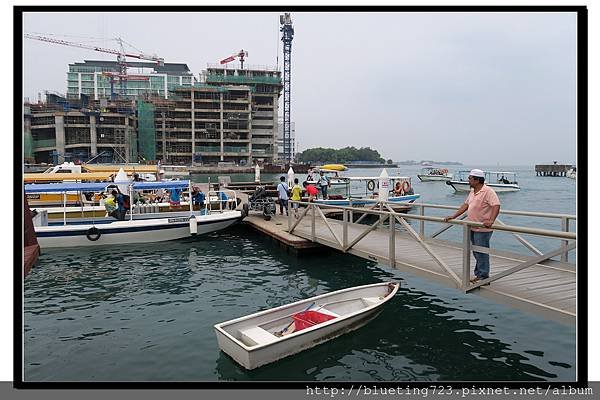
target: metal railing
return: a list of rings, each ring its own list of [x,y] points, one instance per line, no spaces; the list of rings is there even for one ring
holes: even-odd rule
[[[523,260],[513,267],[472,284],[470,283],[471,251],[489,254],[500,253],[489,248],[472,245],[470,238],[472,229],[483,227],[483,224],[459,219],[454,219],[446,222],[444,218],[425,215],[426,208],[455,210],[459,207],[419,203],[378,202],[370,208],[365,207],[339,206],[289,200],[288,205],[288,233],[292,233],[304,218],[309,218],[311,225],[310,241],[317,242],[316,223],[318,218],[322,219],[329,232],[333,235],[334,241],[332,246],[344,252],[348,252],[371,232],[380,229],[387,222],[389,249],[387,261],[392,268],[396,265],[395,242],[396,236],[403,233],[396,229],[396,223],[403,227],[408,235],[423,248],[442,269],[458,288],[469,291],[534,265],[538,265],[559,255],[563,263],[568,263],[568,252],[576,248],[577,234],[569,231],[569,222],[577,219],[574,215],[504,210],[499,214],[561,219],[561,231],[518,226],[506,225],[498,219],[491,227],[492,230],[510,232],[526,248],[532,252],[533,256],[522,256]],[[462,272],[460,278],[437,253],[431,245],[433,239],[453,226],[462,226],[462,243],[456,243],[462,246]],[[545,252],[540,251],[519,234],[526,234],[561,240],[561,247]],[[322,210],[331,209],[342,212],[342,233],[340,237]],[[349,240],[348,229],[350,224],[357,226],[368,215],[376,216],[377,220],[371,225],[360,224],[366,228],[354,239]],[[418,214],[397,213],[389,205],[398,206],[399,204],[420,209]],[[444,224],[442,228],[428,237],[425,236],[425,222]],[[298,218],[294,220],[291,208],[294,203],[304,207]],[[420,224],[418,233],[406,220],[416,220]],[[364,214],[354,222],[353,213]],[[567,271],[575,273],[574,268]]]

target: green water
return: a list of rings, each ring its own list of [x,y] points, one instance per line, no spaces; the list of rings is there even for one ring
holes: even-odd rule
[[[146,245],[124,245],[120,248],[66,249],[42,252],[39,263],[24,281],[24,368],[26,381],[221,381],[225,380],[270,381],[371,381],[544,380],[567,381],[575,379],[575,328],[563,325],[414,277],[360,258],[334,252],[296,257],[247,227],[239,226],[197,239]],[[402,281],[402,287],[377,318],[364,327],[327,343],[255,370],[247,372],[219,350],[212,326],[217,323],[326,292],[391,279]],[[537,178],[529,176],[521,193],[503,194],[500,199],[512,209],[574,213],[575,183],[565,178]],[[464,199],[464,195],[455,195],[443,184],[418,184],[413,177],[416,191],[430,198],[422,201],[455,205]],[[491,244],[511,248],[513,244],[496,237]],[[563,190],[560,201],[552,197]]]

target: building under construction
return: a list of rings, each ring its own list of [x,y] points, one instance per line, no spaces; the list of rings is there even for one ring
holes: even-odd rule
[[[149,160],[153,156],[167,164],[198,165],[248,165],[256,163],[273,163],[277,158],[277,129],[278,101],[282,88],[280,72],[273,68],[250,67],[246,69],[229,68],[211,64],[202,75],[202,82],[192,86],[180,86],[173,91],[168,100],[151,97],[137,103],[140,147],[140,155]],[[155,154],[150,154],[151,148],[155,148]]]
[[[201,74],[201,82],[193,85],[179,85],[169,89],[169,96],[159,93],[145,93],[134,101],[130,97],[94,100],[94,94],[79,93],[79,99],[47,94],[47,103],[25,104],[24,127],[25,159],[29,161],[55,163],[66,161],[85,161],[95,157],[100,162],[132,162],[161,160],[163,164],[190,165],[249,165],[257,163],[272,163],[277,160],[278,102],[282,87],[280,72],[274,68],[256,67],[241,69],[213,65]]]
[[[95,158],[102,162],[138,162],[138,153],[136,118],[134,104],[131,100],[111,101],[104,100],[96,102],[88,100],[87,96],[77,100],[67,100],[65,96],[48,93],[46,103],[24,104],[24,160],[29,162],[58,164],[67,161],[83,161]]]

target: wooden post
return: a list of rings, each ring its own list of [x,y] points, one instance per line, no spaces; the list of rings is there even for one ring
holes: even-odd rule
[[[349,219],[350,223],[353,223],[353,210],[351,210],[349,215]],[[349,207],[353,208],[352,207],[352,200],[349,196]]]
[[[288,233],[290,229],[292,224],[292,216],[290,204],[291,199],[288,199],[287,206],[288,227]]]
[[[420,238],[424,240],[425,238],[425,234],[424,225],[425,221],[424,220],[420,220],[419,222],[420,230],[419,232]],[[419,215],[421,216],[425,216],[425,206],[423,205],[420,206],[420,211]]]
[[[343,251],[347,251],[346,250],[348,243],[348,214],[349,214],[348,210],[343,209],[343,236],[342,243]]]
[[[566,251],[566,249],[568,245],[568,240],[564,240],[561,242],[561,246],[563,250],[561,254],[560,260],[563,262],[568,262],[568,251]],[[569,232],[569,219],[565,217],[564,217],[562,218],[561,219],[561,230],[564,232]]]
[[[469,225],[464,225],[463,230],[463,274],[462,289],[466,290],[468,288],[470,281],[470,258],[471,246],[470,235],[471,229]]]
[[[314,203],[311,204],[312,210],[311,208],[312,216],[311,236],[313,242],[316,241],[316,214],[315,216],[316,212],[315,210],[316,204]]]
[[[389,242],[389,261],[390,267],[394,268],[396,264],[395,249],[395,217],[391,212],[389,215],[389,227],[390,231]]]

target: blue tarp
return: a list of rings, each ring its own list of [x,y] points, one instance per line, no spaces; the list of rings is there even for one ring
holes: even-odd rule
[[[35,184],[28,184],[24,185],[26,193],[64,192],[70,191],[81,192],[99,192],[103,191],[109,186],[115,186],[122,183],[107,182],[97,183],[79,183],[75,182],[69,183],[63,183]],[[132,185],[134,190],[171,189],[184,189],[189,187],[190,182],[187,180],[182,180],[178,181],[144,182],[136,182]]]

